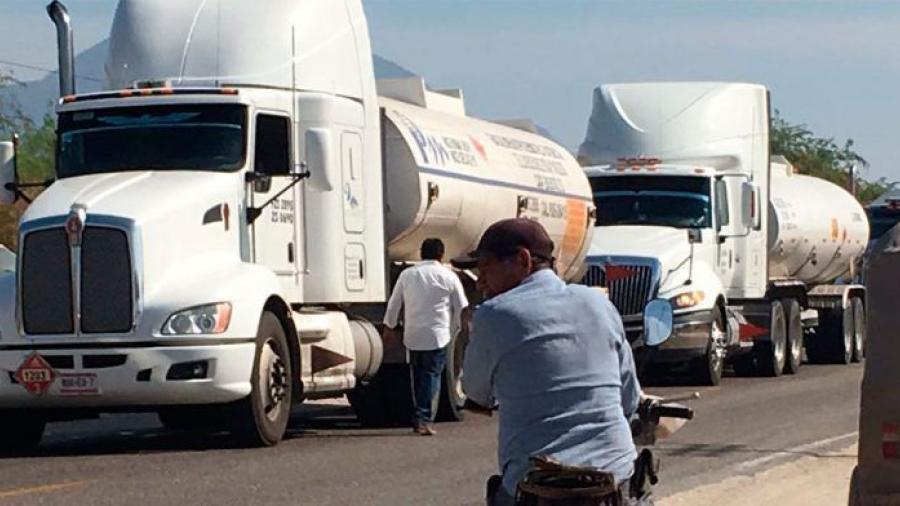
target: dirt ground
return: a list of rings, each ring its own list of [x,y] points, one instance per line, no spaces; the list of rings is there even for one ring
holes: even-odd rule
[[[782,464],[751,476],[736,476],[716,484],[704,486],[658,500],[657,504],[664,506],[709,505],[752,506],[769,504],[788,505],[847,506],[851,473],[856,463],[857,449],[855,445],[842,451],[807,457],[786,464]]]

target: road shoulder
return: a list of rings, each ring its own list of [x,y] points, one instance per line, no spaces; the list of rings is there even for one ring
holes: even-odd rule
[[[821,506],[847,504],[851,472],[856,463],[857,447],[853,445],[841,451],[809,456],[780,465],[750,476],[735,476],[715,484],[707,485],[666,497],[657,502],[662,506],[681,506],[701,504],[728,504],[732,506],[754,506],[762,504],[815,504]]]

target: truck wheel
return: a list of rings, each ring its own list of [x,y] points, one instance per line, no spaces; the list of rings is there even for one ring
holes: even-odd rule
[[[413,399],[411,375],[409,364],[385,364],[371,381],[366,384],[361,384],[348,394],[348,399],[359,421],[364,427],[375,428],[410,426],[412,421],[413,411]]]
[[[853,311],[854,330],[852,360],[854,362],[861,362],[865,356],[866,332],[866,320],[865,307],[860,297],[853,297],[851,304]]]
[[[771,302],[769,332],[769,339],[765,341],[757,341],[754,345],[754,352],[759,373],[763,376],[770,377],[777,377],[781,375],[785,367],[787,351],[787,343],[785,315],[784,307],[779,299]]]
[[[447,363],[443,372],[439,406],[436,416],[436,420],[442,422],[455,422],[464,420],[464,411],[462,410],[466,397],[462,389],[462,368],[466,349],[468,342],[468,337],[465,332],[462,332],[452,341],[448,349]]]
[[[815,335],[811,336],[807,344],[807,352],[811,360],[818,363],[849,364],[852,358],[853,352],[854,323],[852,302],[845,311],[841,309],[827,311],[821,316]]]
[[[0,454],[7,455],[15,455],[30,452],[37,448],[42,438],[47,423],[44,417],[19,410],[1,410],[0,415],[3,428],[0,432]]]
[[[234,430],[235,435],[249,446],[273,446],[281,440],[286,430],[290,414],[292,398],[292,367],[286,335],[280,321],[273,313],[266,311],[262,315],[256,339],[256,350],[251,379],[251,395],[236,404],[237,418]]]
[[[710,328],[710,335],[707,349],[703,357],[699,359],[695,366],[695,379],[698,384],[705,386],[716,386],[720,384],[723,373],[725,351],[723,348],[725,340],[725,332],[724,316],[720,307],[716,306],[712,312],[712,320]]]
[[[801,366],[803,347],[803,330],[800,306],[797,300],[793,299],[783,299],[782,304],[785,310],[786,322],[787,352],[784,369],[785,374],[797,374]]]

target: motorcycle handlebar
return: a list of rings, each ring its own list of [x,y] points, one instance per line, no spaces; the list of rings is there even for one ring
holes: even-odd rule
[[[650,408],[655,418],[661,417],[672,418],[679,418],[689,420],[693,419],[694,411],[688,407],[675,405],[657,405]]]

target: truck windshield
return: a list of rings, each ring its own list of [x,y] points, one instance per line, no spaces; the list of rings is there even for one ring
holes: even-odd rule
[[[705,177],[681,176],[604,176],[590,178],[597,214],[596,226],[631,225],[646,225],[682,228],[708,228],[712,226],[712,211],[710,199],[710,180]]]
[[[61,178],[90,174],[140,170],[182,170],[233,171],[242,167],[246,156],[246,110],[244,106],[228,104],[192,104],[188,105],[161,105],[68,112],[60,115],[58,124],[57,175]]]
[[[900,208],[888,206],[870,207],[866,211],[869,218],[870,226],[870,240],[876,240],[880,238],[900,222]]]

